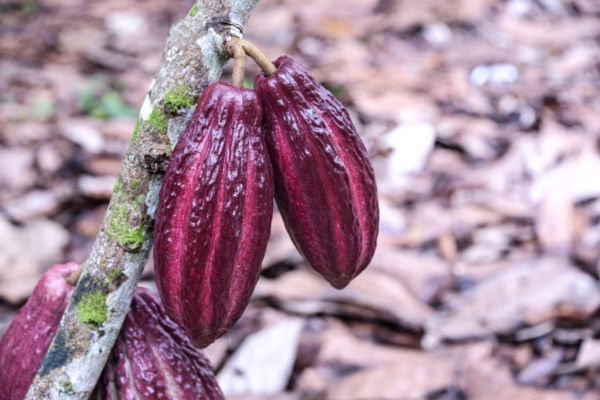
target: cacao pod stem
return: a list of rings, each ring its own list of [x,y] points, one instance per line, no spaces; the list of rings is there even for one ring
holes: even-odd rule
[[[243,48],[241,41],[235,38],[229,40],[225,45],[225,49],[234,60],[234,64],[232,74],[232,84],[237,87],[243,87],[244,80],[245,76],[246,53]]]
[[[246,40],[236,39],[240,42],[243,49],[245,53],[253,59],[256,63],[264,72],[268,76],[273,75],[277,70],[276,66],[273,64],[259,48],[251,42]]]

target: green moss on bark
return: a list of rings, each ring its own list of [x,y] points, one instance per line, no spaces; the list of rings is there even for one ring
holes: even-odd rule
[[[132,142],[136,142],[140,139],[141,133],[141,124],[140,119],[137,119],[135,127],[133,133],[132,138]]]
[[[122,189],[122,182],[120,178],[121,177],[117,177],[117,179],[114,186],[113,190],[113,194],[115,194],[119,193]]]
[[[117,269],[113,269],[109,271],[107,275],[107,280],[108,278],[109,283],[113,283],[122,273]]]
[[[69,381],[63,381],[62,383],[61,381],[62,388],[64,393],[70,394],[73,393],[73,384]]]
[[[190,10],[188,14],[188,16],[193,17],[197,15],[199,11],[199,7],[196,3]]]
[[[131,227],[130,216],[130,212],[140,213],[143,212],[144,195],[136,197],[133,204],[119,204],[111,211],[109,219],[107,223],[107,232],[109,236],[125,249],[129,251],[136,251],[140,249],[146,237],[146,228],[143,224],[136,227]]]
[[[80,320],[84,323],[91,325],[95,327],[99,327],[106,321],[108,312],[106,302],[107,295],[102,292],[98,291],[96,292],[88,293],[81,299],[77,306],[77,314]]]
[[[189,89],[182,85],[178,85],[170,90],[165,94],[163,102],[165,111],[171,114],[175,114],[180,110],[192,107],[195,103],[195,98],[189,94]]]
[[[145,122],[145,124],[148,128],[153,130],[156,134],[163,134],[167,132],[168,126],[168,120],[159,108],[155,107],[152,111],[149,117]]]

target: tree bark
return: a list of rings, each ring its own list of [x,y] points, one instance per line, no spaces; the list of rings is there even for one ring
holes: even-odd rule
[[[231,37],[240,37],[242,29],[258,0],[198,0],[186,17],[175,24],[170,30],[163,58],[140,111],[135,129],[101,228],[66,311],[62,318],[59,329],[27,395],[28,400],[51,399],[87,399],[92,393],[118,335],[143,269],[152,248],[153,237],[152,230],[162,176],[168,164],[171,152],[188,121],[198,96],[207,85],[220,77],[223,65],[228,58],[222,44]]]

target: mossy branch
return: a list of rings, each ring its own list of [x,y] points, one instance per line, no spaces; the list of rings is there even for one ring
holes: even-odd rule
[[[259,0],[198,0],[186,17],[174,25],[169,33],[163,58],[143,104],[105,218],[90,255],[86,262],[60,327],[26,398],[30,400],[49,399],[87,399],[92,393],[121,327],[152,245],[152,227],[163,173],[168,164],[171,151],[191,116],[191,110],[197,98],[207,85],[219,78],[227,56],[222,44],[233,36],[240,37],[242,28]]]

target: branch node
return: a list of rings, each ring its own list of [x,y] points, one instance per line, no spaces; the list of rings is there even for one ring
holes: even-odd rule
[[[242,24],[234,20],[227,16],[217,16],[219,17],[214,17],[209,20],[206,25],[207,30],[212,28],[224,37],[226,42],[229,37],[242,38],[244,33],[244,28]]]

